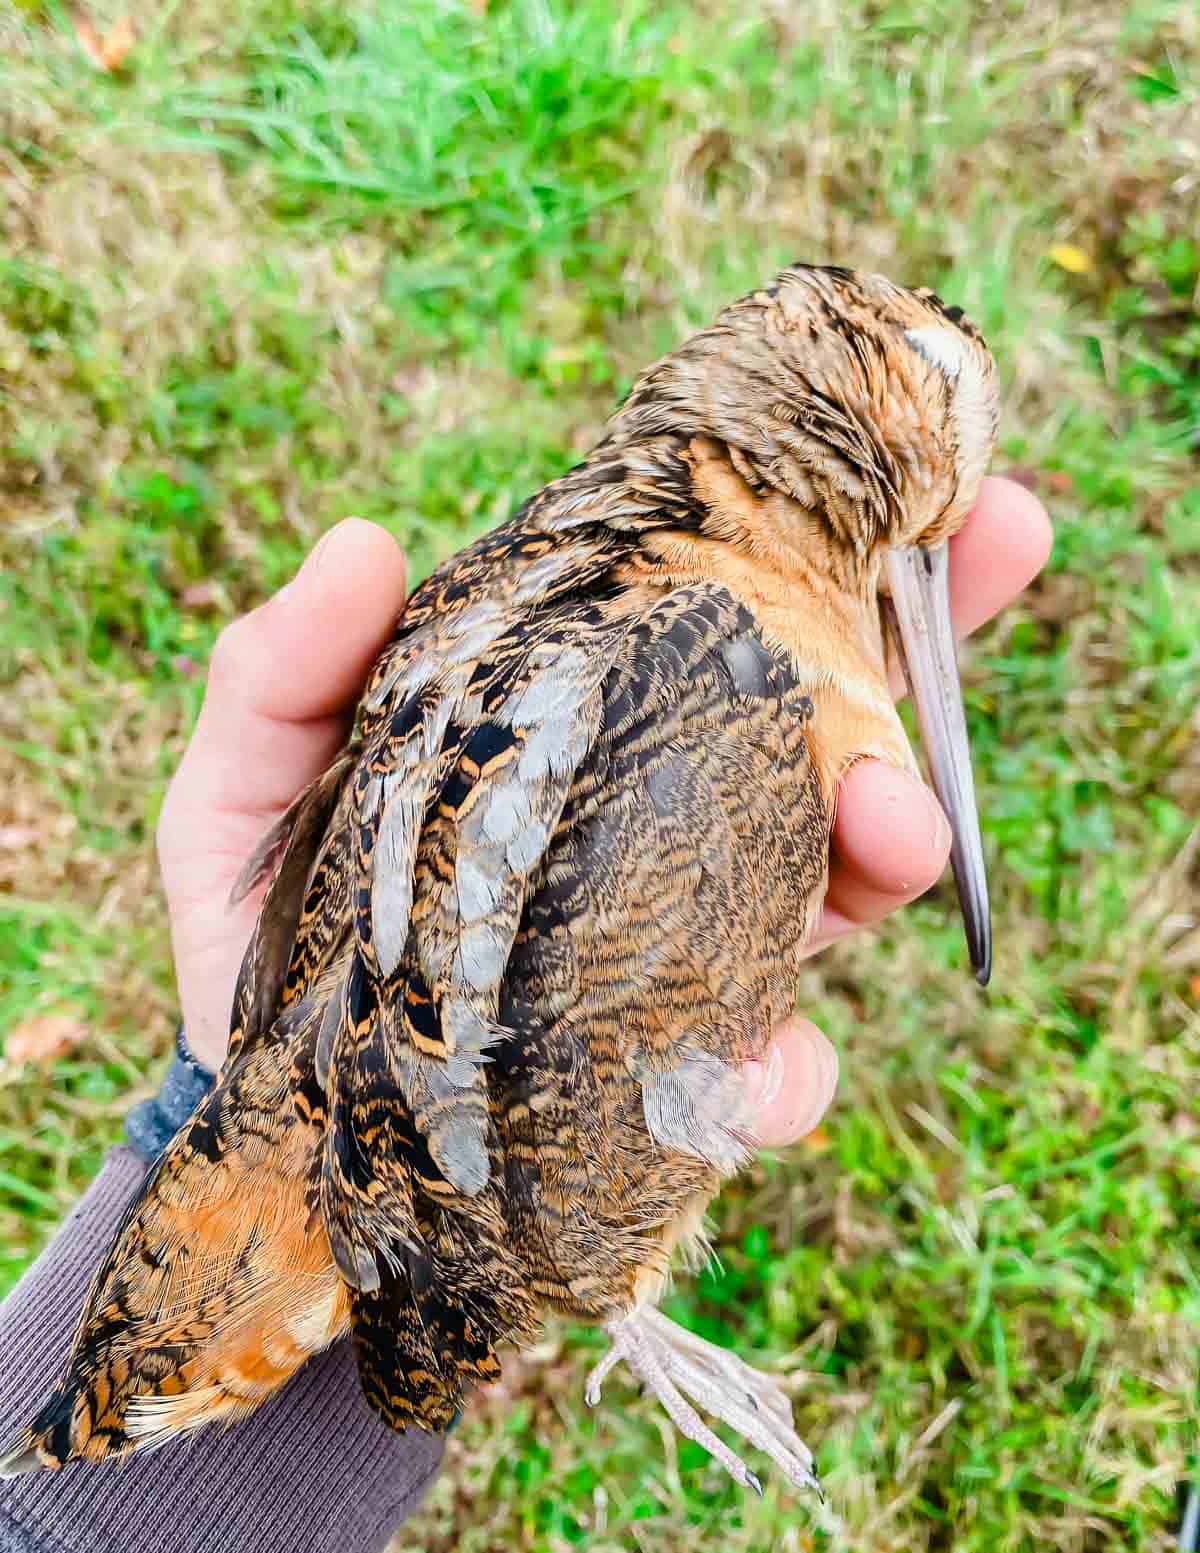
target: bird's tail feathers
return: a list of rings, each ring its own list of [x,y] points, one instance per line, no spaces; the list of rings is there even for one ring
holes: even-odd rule
[[[152,1447],[205,1423],[242,1417],[282,1386],[306,1359],[336,1339],[349,1325],[349,1294],[335,1267],[322,1221],[305,1206],[306,1175],[312,1158],[312,1137],[288,1105],[286,1050],[266,1043],[236,1063],[172,1143],[132,1205],[88,1297],[64,1375],[30,1427],[0,1461],[0,1471],[12,1474],[77,1458],[98,1460]]]

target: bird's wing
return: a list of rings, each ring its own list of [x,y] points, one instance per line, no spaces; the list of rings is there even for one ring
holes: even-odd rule
[[[520,557],[518,568],[490,535],[486,567],[471,583],[440,580],[437,609],[421,594],[405,614],[411,630],[376,671],[360,717],[360,750],[333,823],[315,854],[301,906],[278,883],[287,871],[286,847],[273,890],[298,926],[273,1034],[282,1034],[324,965],[334,975],[312,1044],[292,1043],[295,1108],[324,1137],[309,1200],[319,1207],[336,1263],[353,1292],[356,1334],[366,1394],[392,1424],[446,1422],[465,1378],[496,1374],[492,1348],[497,1334],[529,1330],[534,1306],[511,1248],[493,1177],[503,1173],[483,1074],[492,1051],[508,1037],[497,1017],[504,972],[529,892],[575,775],[600,723],[603,682],[628,625],[617,609],[593,596],[594,548],[572,559],[573,544]]]
[[[799,953],[825,889],[831,816],[809,749],[814,709],[786,658],[766,644],[751,614],[720,587],[699,584],[670,593],[630,634],[605,684],[601,731],[577,777],[511,957],[501,1018],[517,1035],[497,1050],[490,1072],[506,1166],[507,1212],[514,1241],[532,1264],[531,1283],[566,1308],[601,1314],[631,1294],[640,1270],[660,1256],[681,1223],[745,1157],[753,1139],[753,1114],[739,1068],[764,1055],[771,1026],[792,1009]]]
[[[791,1007],[797,956],[824,887],[830,818],[807,748],[812,704],[794,682],[788,663],[765,644],[751,615],[723,588],[701,584],[673,591],[628,624],[601,685],[594,736],[576,765],[553,835],[526,880],[524,912],[505,971],[497,1022],[503,1033],[482,1068],[492,1127],[488,1182],[470,1197],[453,1190],[383,1076],[371,1105],[389,1124],[346,1168],[359,1171],[365,1201],[380,1202],[378,1169],[392,1149],[408,1170],[408,1236],[364,1241],[379,1277],[352,1295],[352,1319],[365,1394],[389,1422],[443,1424],[467,1380],[495,1376],[495,1344],[528,1333],[546,1302],[598,1316],[631,1301],[639,1277],[669,1257],[671,1235],[745,1155],[752,1131],[738,1068],[763,1053],[771,1024]],[[473,812],[465,789],[452,812]]]
[[[529,1329],[532,1304],[492,1180],[504,1173],[490,1113],[485,1067],[509,1035],[497,1018],[504,973],[526,900],[575,775],[599,725],[602,684],[623,631],[590,602],[573,600],[520,616],[478,655],[467,687],[448,716],[443,701],[424,692],[420,714],[403,702],[355,776],[355,931],[341,986],[322,1025],[312,1074],[326,1115],[319,1198],[334,1257],[351,1288],[363,1389],[391,1423],[445,1424],[465,1380],[493,1377],[495,1337]],[[406,748],[420,741],[417,760],[406,759]]]
[[[525,901],[527,885],[549,842],[578,764],[594,737],[600,714],[600,687],[621,635],[593,604],[576,602],[522,614],[493,632],[487,644],[472,642],[470,674],[449,688],[438,677],[400,697],[392,717],[366,747],[355,773],[348,822],[353,939],[317,1042],[315,1073],[327,1110],[323,1203],[336,1257],[350,1283],[363,1288],[373,1283],[374,1246],[412,1238],[405,1181],[391,1191],[388,1162],[398,1156],[400,1131],[415,1127],[433,1164],[428,1190],[477,1195],[490,1172],[486,1089],[479,1074],[490,1050],[506,1036],[496,1019],[503,976]]]

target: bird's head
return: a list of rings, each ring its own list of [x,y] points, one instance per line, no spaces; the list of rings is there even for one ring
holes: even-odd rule
[[[967,517],[993,449],[999,417],[994,365],[982,338],[958,308],[948,307],[930,290],[908,290],[878,275],[795,264],[768,286],[726,307],[714,322],[641,376],[611,426],[618,440],[687,436],[718,440],[753,497],[766,544],[820,561],[832,583],[858,596],[874,614],[877,600],[905,666],[934,780],[955,834],[952,856],[973,962],[981,982],[990,974],[990,934],[985,876],[949,611],[947,542]]]
[[[802,533],[810,519],[828,534],[843,569],[873,581],[885,546],[939,543],[956,531],[967,515],[995,443],[998,408],[993,362],[980,334],[958,308],[947,307],[932,291],[900,288],[882,276],[836,268],[795,265],[783,271],[772,284],[725,307],[713,323],[642,374],[614,421],[614,429],[636,439],[665,434],[709,436],[725,444],[742,475],[755,490],[771,490],[790,498]]]

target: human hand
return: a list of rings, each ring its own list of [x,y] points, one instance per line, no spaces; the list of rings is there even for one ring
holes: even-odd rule
[[[401,613],[406,571],[398,544],[378,526],[351,518],[325,535],[291,584],[264,605],[225,628],[213,652],[205,698],[195,732],[167,793],[158,827],[158,850],[167,899],[180,1000],[190,1046],[197,1059],[216,1069],[224,1055],[234,983],[260,902],[261,890],[230,909],[229,893],[248,855],[299,790],[322,771],[345,740],[361,685]],[[950,832],[935,798],[917,779],[878,762],[863,761],[846,775],[839,798],[829,890],[813,949],[881,918],[927,890],[945,868]],[[964,635],[996,613],[1034,577],[1049,553],[1049,525],[1037,498],[1011,482],[991,478],[965,528],[951,543],[952,598],[956,628]],[[832,1099],[838,1073],[834,1049],[812,1023],[796,1016],[775,1031],[783,1078],[762,1112],[758,1131],[763,1144],[782,1146],[812,1129]]]

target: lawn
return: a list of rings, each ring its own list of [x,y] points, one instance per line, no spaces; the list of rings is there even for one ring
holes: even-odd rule
[[[713,1548],[736,1553],[1019,1553],[1171,1548],[1178,1479],[1200,1466],[1200,846],[1200,16],[1191,0],[1032,0],[475,1],[201,0],[152,7],[125,59],[102,69],[51,0],[8,0],[0,29],[0,1029],[14,1043],[0,1068],[0,1288],[12,1283],[95,1170],[129,1103],[152,1085],[172,1037],[173,988],[152,850],[154,815],[202,694],[205,659],[220,625],[279,586],[325,527],[351,512],[388,524],[422,573],[579,457],[637,367],[794,257],[876,268],[964,304],[994,347],[1005,387],[1000,468],[1038,489],[1057,526],[1048,573],[965,654],[969,713],[995,901],[997,970],[986,995],[966,975],[951,891],[944,887],[880,931],[811,962],[801,1002],[840,1046],[845,1080],[827,1124],[787,1156],[766,1157],[721,1199],[718,1268],[677,1287],[671,1313],[788,1375],[800,1428],[817,1452],[829,1502],[744,1498],[698,1448],[668,1440],[658,1409],[615,1379],[594,1416],[581,1403],[593,1332],[555,1327],[462,1422],[431,1500],[395,1542],[397,1553]],[[55,1059],[13,1060],[50,1015],[63,1042]],[[90,13],[101,46],[122,16],[116,1]]]

